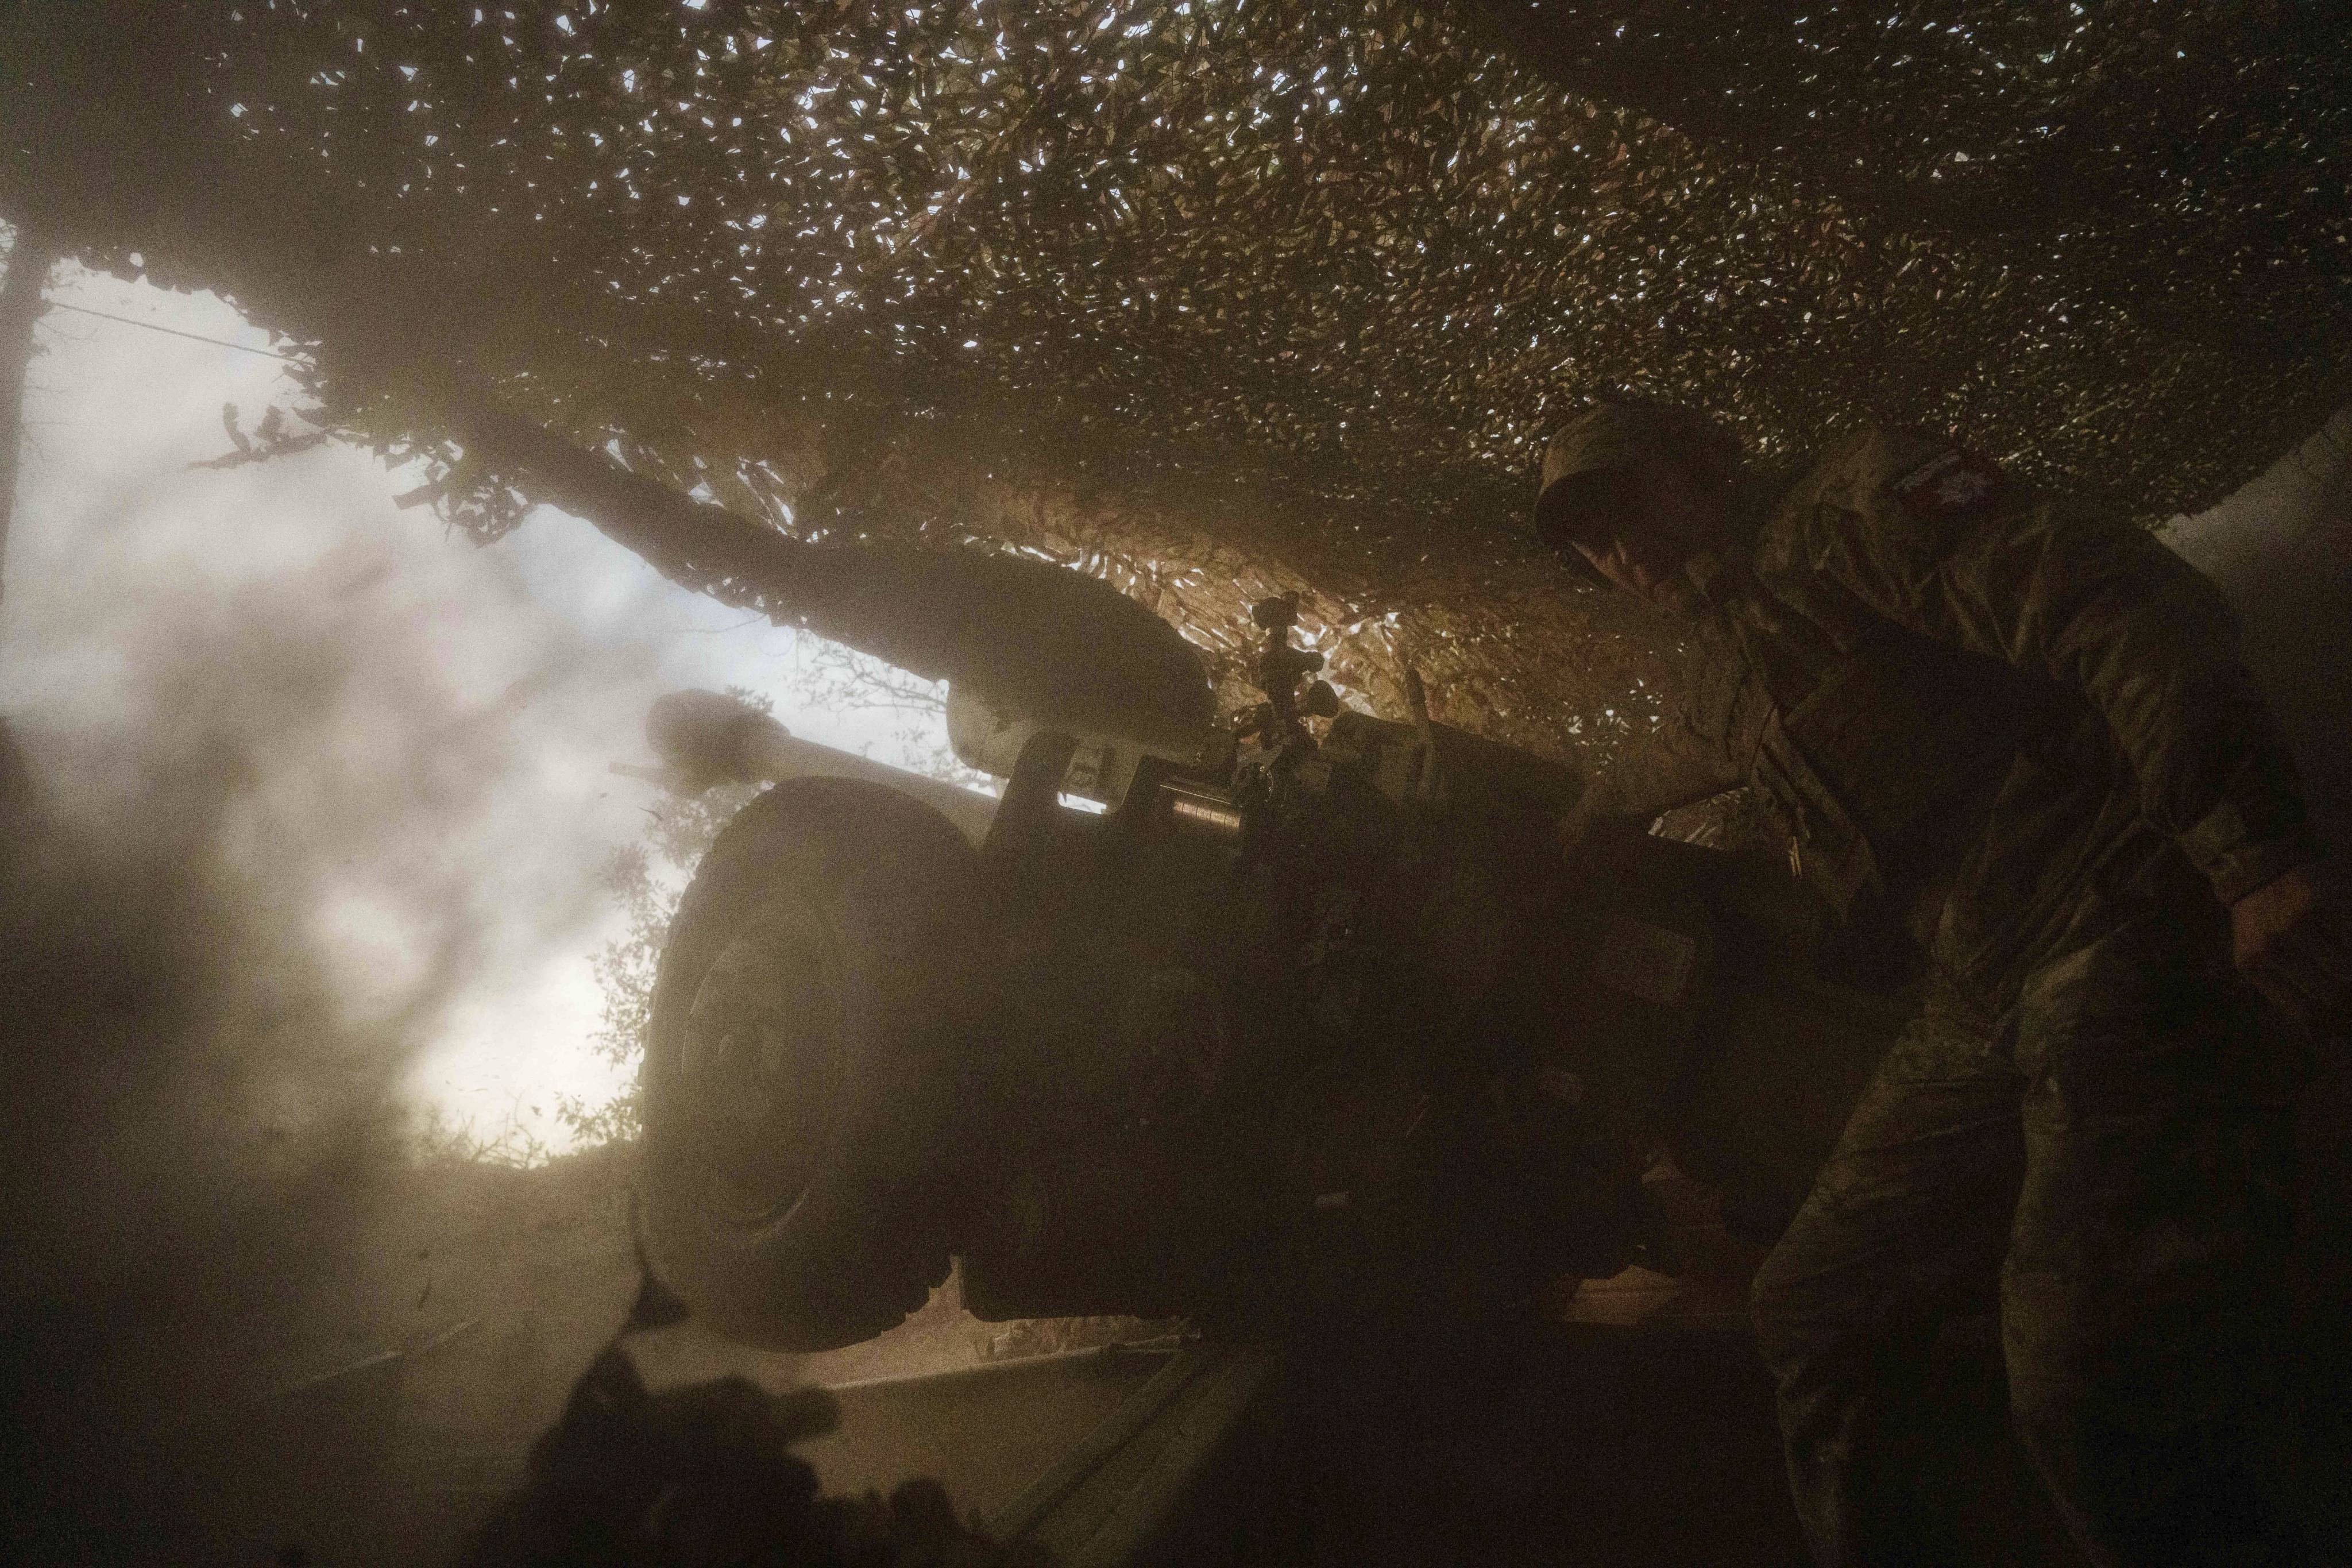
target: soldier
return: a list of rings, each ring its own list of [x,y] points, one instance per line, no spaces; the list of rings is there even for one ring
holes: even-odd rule
[[[1879,1433],[1956,1291],[1997,1268],[2013,1423],[2073,1535],[2098,1563],[2236,1560],[2263,1533],[2234,1440],[2271,1330],[2292,1206],[2290,1113],[2303,1063],[2244,981],[2308,1023],[2335,1027],[2352,981],[2352,924],[2324,880],[2286,749],[2237,655],[2233,620],[2211,585],[2145,532],[2008,481],[1987,461],[1949,446],[1868,428],[1841,446],[1769,506],[1743,506],[1738,442],[1709,419],[1673,408],[1604,404],[1570,422],[1548,448],[1535,518],[1539,536],[1574,567],[1696,623],[1685,707],[1599,779],[1561,829],[1572,853],[1604,819],[1633,820],[1752,783],[1790,830],[1792,864],[1844,916],[1899,921],[1927,955],[1926,1003],[1866,1089],[1809,1198],[1754,1282],[1759,1339],[1773,1376],[1797,1510],[1823,1565],[1910,1560],[1872,1469]]]

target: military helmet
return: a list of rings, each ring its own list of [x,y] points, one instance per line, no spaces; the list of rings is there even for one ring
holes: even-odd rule
[[[1663,459],[1689,466],[1706,476],[1728,479],[1741,454],[1738,437],[1706,415],[1671,405],[1611,401],[1593,405],[1573,416],[1554,434],[1545,451],[1539,487],[1531,519],[1534,533],[1573,571],[1591,581],[1601,580],[1580,552],[1567,545],[1569,524],[1580,513],[1598,505],[1620,502],[1625,476],[1645,460]]]

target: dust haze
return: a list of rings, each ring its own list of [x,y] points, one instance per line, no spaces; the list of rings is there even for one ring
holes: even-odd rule
[[[387,1299],[408,1289],[376,1237],[415,1151],[401,1077],[482,968],[576,934],[597,907],[593,849],[561,824],[522,833],[507,788],[534,739],[521,710],[611,684],[615,661],[584,647],[547,646],[487,689],[402,584],[390,551],[327,518],[314,559],[226,585],[136,522],[148,496],[125,492],[63,583],[10,595],[17,657],[79,698],[65,717],[13,721],[0,956],[5,1186],[7,1480],[18,1560],[117,1560],[251,1530],[269,1510],[284,1386],[410,1338],[436,1320],[385,1322]],[[582,863],[571,884],[532,869],[569,857]],[[251,1436],[224,1490],[223,1445]]]
[[[593,955],[619,914],[602,868],[665,802],[608,765],[644,755],[643,710],[666,684],[730,679],[735,661],[774,658],[773,635],[698,637],[675,590],[560,515],[533,520],[513,542],[481,547],[386,502],[401,480],[346,447],[210,473],[188,466],[222,449],[218,396],[266,406],[277,373],[112,328],[110,337],[57,331],[29,378],[26,464],[0,620],[6,755],[0,759],[0,1181],[5,1181],[1,1550],[27,1562],[257,1562],[293,1546],[318,1561],[440,1561],[471,1517],[515,1479],[521,1453],[617,1321],[636,1279],[625,1226],[626,1147],[515,1169],[545,1133],[558,1080],[505,1101],[496,1079],[527,1081],[566,1045],[588,1060]],[[977,1360],[976,1327],[945,1298],[889,1342],[764,1376],[850,1378]],[[584,1017],[547,1008],[549,980],[590,996]]]

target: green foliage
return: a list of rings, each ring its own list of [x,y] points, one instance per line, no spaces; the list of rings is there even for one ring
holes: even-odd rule
[[[589,1042],[597,1058],[632,1072],[629,1086],[599,1104],[569,1094],[556,1096],[557,1117],[577,1146],[587,1147],[635,1140],[641,1129],[642,1097],[633,1076],[643,1056],[660,953],[686,881],[723,827],[758,791],[751,786],[730,784],[694,795],[667,793],[639,843],[615,850],[604,868],[603,884],[620,907],[625,922],[624,935],[611,941],[590,962],[603,998],[602,1016]],[[730,688],[729,694],[771,713],[772,700],[742,688]]]
[[[601,1104],[569,1095],[557,1096],[557,1118],[578,1146],[634,1140],[641,1127],[641,1096],[633,1076],[643,1053],[659,956],[685,881],[724,825],[756,793],[746,786],[719,787],[696,796],[668,795],[654,815],[642,843],[615,850],[604,870],[604,885],[623,910],[625,934],[607,942],[590,962],[603,998],[602,1017],[589,1042],[597,1058],[631,1071],[632,1082]]]
[[[434,1106],[426,1106],[407,1131],[406,1152],[412,1162],[424,1166],[472,1166],[515,1170],[532,1169],[545,1164],[554,1154],[547,1140],[516,1115],[494,1130],[486,1130],[470,1119],[460,1120]]]

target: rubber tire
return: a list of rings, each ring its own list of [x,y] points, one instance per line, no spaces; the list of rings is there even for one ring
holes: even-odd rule
[[[898,1324],[947,1276],[951,1241],[945,1215],[960,1068],[983,1015],[984,951],[977,853],[940,812],[877,783],[806,777],[782,783],[748,805],[717,837],[682,898],[657,967],[642,1071],[644,1132],[637,1208],[640,1247],[656,1277],[722,1335],[767,1349],[810,1352],[859,1342]],[[831,1073],[799,1078],[815,1089],[805,1171],[730,1211],[721,1123],[702,1063],[717,1053],[687,1041],[697,996],[732,942],[734,973],[783,951],[757,944],[808,941],[813,931],[830,934],[832,952],[793,959],[825,969],[837,1002]],[[747,1135],[738,1119],[735,1146],[758,1148],[765,1123]]]

